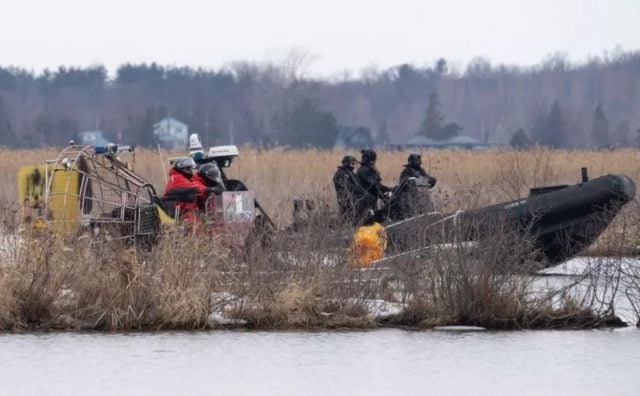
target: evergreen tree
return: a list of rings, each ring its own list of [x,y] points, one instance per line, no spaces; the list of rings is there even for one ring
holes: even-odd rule
[[[338,133],[338,127],[336,118],[332,113],[319,110],[308,98],[297,105],[292,112],[285,111],[279,114],[275,123],[280,125],[280,141],[279,143],[295,147],[300,147],[313,146],[321,148],[330,148],[334,146]]]
[[[600,148],[608,147],[610,143],[609,134],[609,121],[606,116],[602,106],[602,104],[598,104],[594,112],[592,127],[592,141],[595,147]]]
[[[157,113],[154,108],[149,108],[145,110],[145,114],[141,121],[139,129],[139,135],[141,138],[141,142],[147,147],[156,145],[156,137],[154,134],[154,127],[155,123],[159,121]]]
[[[34,131],[35,129],[37,137],[37,142],[31,142],[31,144],[40,147],[48,140],[54,140],[51,136],[55,131],[55,120],[53,116],[50,112],[45,111],[39,114],[33,123]]]
[[[3,98],[0,94],[0,146],[15,147],[17,144],[12,128],[11,121],[9,116],[9,112],[6,108],[6,106]]]
[[[547,119],[546,104],[537,108],[535,113],[533,117],[532,125],[530,131],[530,137],[531,143],[543,146],[542,142],[546,134],[547,124]]]
[[[433,91],[430,96],[424,119],[417,135],[424,136],[433,139],[442,139],[443,122],[444,118],[441,108],[442,106],[440,102],[436,91]]]
[[[435,67],[435,72],[440,76],[441,76],[445,75],[448,71],[448,67],[447,62],[444,58],[441,58],[437,60]]]
[[[456,123],[447,123],[442,129],[440,135],[440,139],[446,140],[454,137],[459,135],[463,129],[463,127]]]
[[[433,81],[425,76],[424,72],[408,64],[402,64],[397,70],[397,75],[395,79],[396,97],[397,99],[406,104],[413,103],[423,97],[424,93],[433,90]]]
[[[63,146],[68,144],[70,140],[74,140],[79,130],[77,122],[70,117],[62,116],[57,116],[50,112],[44,112],[39,114],[34,123],[34,128],[39,138],[36,144],[38,146],[44,145],[49,146]]]
[[[510,141],[510,146],[517,149],[523,149],[527,148],[531,146],[531,141],[525,132],[524,129],[520,128],[515,133],[512,137]]]
[[[0,90],[10,91],[14,91],[18,86],[18,81],[17,77],[13,71],[9,69],[4,68],[0,66]]]
[[[156,143],[156,139],[154,133],[154,124],[159,120],[156,120],[156,109],[152,107],[146,108],[144,114],[134,118],[130,114],[127,118],[128,124],[125,133],[125,139],[129,139],[137,145],[144,147],[155,147]]]
[[[61,145],[65,145],[75,138],[79,131],[78,123],[73,118],[69,117],[61,117],[56,121],[55,125],[55,129],[56,133],[54,136],[48,135],[46,141],[47,144],[52,146]]]
[[[566,117],[560,105],[558,100],[554,100],[547,119],[546,127],[540,140],[541,145],[554,148],[561,148],[565,142],[567,130],[567,122]]]

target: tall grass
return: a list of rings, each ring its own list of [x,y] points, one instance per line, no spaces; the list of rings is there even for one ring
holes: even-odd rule
[[[224,325],[211,319],[212,313],[221,312],[235,323],[258,328],[373,327],[383,325],[414,325],[471,324],[499,328],[510,328],[602,325],[611,313],[590,301],[559,297],[560,290],[552,290],[542,298],[530,296],[536,262],[528,255],[527,240],[514,241],[513,233],[496,223],[496,233],[477,250],[463,245],[410,257],[387,267],[364,271],[352,270],[346,263],[351,229],[339,227],[335,221],[336,204],[331,178],[342,156],[350,152],[297,151],[243,149],[227,175],[245,181],[283,231],[268,243],[239,255],[214,236],[193,235],[180,228],[168,229],[151,252],[141,255],[129,246],[115,243],[89,244],[89,237],[67,242],[52,236],[19,235],[15,173],[20,166],[56,156],[56,150],[0,151],[1,170],[0,215],[2,222],[2,245],[0,249],[0,329],[41,329],[60,328],[122,330],[143,329],[199,329]],[[578,182],[582,166],[588,166],[591,178],[610,173],[624,173],[639,181],[640,169],[637,151],[553,151],[541,149],[530,151],[433,151],[422,153],[425,168],[439,180],[433,195],[437,209],[443,212],[476,207],[523,196],[531,186]],[[629,252],[640,241],[638,204],[636,200],[627,206],[594,248],[594,253]],[[135,169],[162,191],[165,172],[155,151],[140,150],[136,154]],[[386,184],[395,185],[408,152],[380,152],[378,165]],[[306,226],[289,229],[294,197],[313,199],[317,207]],[[382,299],[405,306],[402,315],[382,318],[370,315],[372,301]],[[181,154],[169,152],[164,158]]]
[[[0,329],[80,329],[111,330],[200,329],[240,324],[254,328],[366,328],[390,325],[428,327],[453,324],[477,325],[493,328],[566,327],[589,327],[607,324],[612,312],[601,310],[592,301],[568,299],[557,302],[560,290],[551,290],[538,297],[531,295],[534,278],[529,272],[538,269],[525,240],[497,223],[495,231],[478,246],[455,245],[445,248],[437,248],[368,270],[354,270],[348,264],[348,230],[339,228],[322,212],[305,227],[280,233],[266,245],[257,246],[239,257],[220,238],[192,233],[180,227],[169,228],[150,252],[142,253],[119,242],[88,243],[87,238],[67,242],[52,236],[28,236],[13,239],[0,259]],[[371,313],[382,300],[404,309],[394,315],[376,316]],[[223,315],[227,322],[211,319],[214,314]]]
[[[226,249],[213,237],[206,239],[185,235],[182,228],[168,231],[143,262],[133,249],[118,242],[90,245],[81,240],[70,246],[53,236],[47,237],[38,236],[28,237],[5,249],[13,254],[3,257],[0,269],[0,325],[5,328],[76,328],[117,330],[146,329],[205,328],[210,310],[209,294],[216,289],[222,262],[226,256]]]
[[[422,151],[423,161],[426,170],[438,178],[434,200],[439,210],[450,211],[477,205],[484,205],[526,195],[530,187],[542,185],[572,183],[579,182],[581,167],[588,167],[590,176],[595,177],[611,173],[625,173],[635,180],[640,181],[640,152],[635,150],[599,151],[574,151],[538,149],[527,151],[497,150],[475,151],[462,150]],[[256,192],[257,197],[283,226],[291,220],[292,197],[312,198],[333,203],[335,199],[331,179],[343,155],[349,154],[359,157],[357,152],[350,151],[340,152],[334,151],[273,149],[264,151],[240,147],[240,156],[227,171],[229,177],[241,179]],[[55,158],[58,154],[56,149],[24,150],[0,149],[0,182],[4,188],[0,191],[0,203],[6,205],[17,204],[16,173],[20,166]],[[140,149],[135,154],[135,170],[151,182],[159,192],[163,191],[168,165],[161,162],[157,151]],[[400,151],[379,152],[377,165],[387,186],[397,184],[400,173],[409,153]],[[165,159],[185,154],[183,152],[162,153]],[[463,198],[459,198],[462,192],[469,192]]]

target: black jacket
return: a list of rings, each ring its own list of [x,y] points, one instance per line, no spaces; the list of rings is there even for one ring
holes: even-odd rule
[[[436,178],[429,175],[426,172],[423,168],[419,166],[406,165],[400,175],[400,185],[402,185],[405,179],[413,177],[418,178],[424,178],[428,179],[430,188],[435,186],[436,182]]]
[[[362,189],[359,184],[357,176],[352,170],[345,166],[339,166],[336,171],[333,177],[333,181],[336,192],[337,198],[339,202],[345,199],[350,199],[359,195],[361,195]]]
[[[375,209],[376,203],[378,198],[383,198],[383,193],[390,191],[392,189],[382,184],[380,175],[377,169],[373,165],[366,163],[362,163],[357,173],[358,179],[361,185],[368,194],[365,199],[367,206],[371,209]]]
[[[420,178],[427,179],[429,188],[432,188],[436,182],[435,178],[427,174],[421,166],[405,165],[405,169],[401,172],[399,185],[395,192],[394,197],[389,207],[389,217],[394,220],[401,220],[432,211],[433,209],[428,191],[421,192],[417,187],[415,182],[411,182],[410,178]]]
[[[366,192],[360,184],[357,175],[348,167],[343,165],[338,167],[333,177],[333,181],[336,193],[336,195],[341,215],[345,221],[354,222],[358,216],[362,200],[367,194]]]

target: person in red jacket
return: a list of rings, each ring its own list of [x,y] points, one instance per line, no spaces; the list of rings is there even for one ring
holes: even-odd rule
[[[192,158],[188,157],[177,160],[173,167],[169,172],[169,179],[165,188],[163,200],[174,201],[177,209],[179,209],[180,218],[186,222],[196,222],[198,218],[198,203],[203,201],[207,192],[207,188],[200,178],[195,175],[196,163]]]

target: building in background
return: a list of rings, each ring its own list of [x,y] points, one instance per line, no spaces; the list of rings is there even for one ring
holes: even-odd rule
[[[109,142],[102,131],[98,130],[93,131],[87,131],[78,133],[78,144],[87,145],[99,145],[97,146],[107,145]]]
[[[166,117],[154,125],[153,135],[160,144],[165,148],[174,149],[186,148],[187,146],[189,131],[188,126],[184,123],[177,120],[171,117]]]
[[[485,142],[466,135],[458,135],[448,139],[440,140],[436,140],[421,136],[414,136],[406,140],[402,141],[395,140],[389,145],[393,148],[399,149],[412,148],[450,149],[463,149],[478,150],[496,146],[496,144]]]
[[[369,128],[365,127],[340,127],[334,146],[334,149],[360,149],[373,148],[375,143]]]

